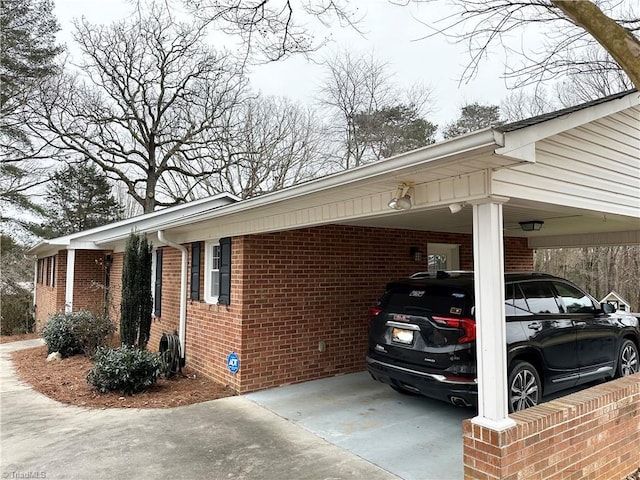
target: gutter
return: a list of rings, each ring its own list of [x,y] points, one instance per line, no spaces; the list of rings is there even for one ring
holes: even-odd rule
[[[182,364],[184,364],[185,354],[186,319],[187,303],[186,304],[187,286],[187,248],[166,238],[163,230],[158,230],[157,232],[158,240],[168,246],[178,249],[181,253],[180,302],[179,325],[179,339],[182,358],[181,357]]]
[[[198,211],[165,221],[160,220],[147,230],[141,230],[146,232],[161,228],[165,230],[181,226],[204,219],[214,211],[219,216],[229,215],[259,207],[275,204],[282,201],[287,201],[313,193],[325,191],[339,186],[386,177],[393,178],[405,169],[431,165],[435,167],[448,162],[451,155],[459,154],[490,146],[498,148],[505,146],[505,135],[491,127],[401,154],[394,157],[333,174],[235,203],[217,207],[213,210]],[[98,245],[121,240],[130,232],[123,232],[110,235],[106,234],[93,240]],[[396,181],[391,179],[395,189]],[[162,214],[161,210],[155,214]]]

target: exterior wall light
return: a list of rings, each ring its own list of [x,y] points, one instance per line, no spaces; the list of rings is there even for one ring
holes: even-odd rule
[[[544,223],[544,221],[538,220],[535,220],[531,221],[527,221],[519,222],[520,228],[521,226],[522,231],[528,232],[533,231],[537,231],[541,230],[542,226]]]
[[[406,183],[401,183],[398,187],[395,195],[388,204],[389,207],[396,210],[407,210],[412,207],[411,194],[412,186]]]
[[[422,252],[419,247],[413,246],[411,247],[410,248],[410,256],[413,260],[415,262],[420,262],[422,259]]]
[[[461,211],[463,207],[463,204],[459,203],[453,203],[449,205],[449,209],[452,214],[455,214]]]

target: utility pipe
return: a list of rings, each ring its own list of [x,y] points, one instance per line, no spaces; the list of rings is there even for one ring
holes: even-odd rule
[[[188,255],[187,248],[166,238],[163,230],[159,230],[157,233],[159,241],[169,246],[180,250],[181,254],[181,270],[180,293],[179,333],[179,337],[182,359],[185,359],[185,347],[186,325],[186,315],[187,305],[186,301],[187,291],[187,271]]]

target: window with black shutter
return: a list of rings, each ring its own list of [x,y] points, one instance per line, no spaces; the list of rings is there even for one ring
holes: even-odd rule
[[[220,266],[219,270],[220,286],[220,290],[218,299],[218,303],[224,305],[230,305],[231,269],[231,238],[227,237],[227,238],[220,239]]]
[[[157,249],[156,252],[155,284],[154,293],[154,315],[157,317],[161,317],[161,306],[162,284],[162,271],[163,249]]]
[[[191,245],[191,255],[190,294],[190,300],[200,300],[200,280],[201,258],[201,242],[193,242]]]

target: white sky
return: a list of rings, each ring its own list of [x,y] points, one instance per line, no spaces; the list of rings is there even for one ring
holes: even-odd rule
[[[416,41],[427,33],[426,27],[411,17],[412,13],[424,21],[432,21],[443,16],[433,5],[428,5],[405,7],[393,5],[386,0],[354,0],[350,3],[366,14],[360,28],[367,33],[365,38],[352,30],[335,27],[320,34],[331,35],[332,42],[314,55],[318,60],[334,51],[347,49],[355,54],[367,55],[373,51],[376,58],[389,63],[390,71],[395,72],[394,81],[405,87],[420,81],[432,90],[433,112],[427,118],[440,126],[457,118],[460,106],[476,101],[485,104],[497,104],[509,94],[501,75],[503,71],[502,61],[498,55],[482,62],[479,74],[475,80],[467,84],[460,85],[458,80],[468,59],[463,45],[454,45],[439,37]],[[312,102],[322,80],[322,68],[302,57],[296,57],[287,60],[256,67],[251,77],[253,88],[267,94],[284,96],[307,103]],[[132,6],[123,0],[55,0],[55,13],[61,25],[60,41],[67,44],[73,52],[71,19],[84,16],[92,23],[109,23],[126,17]]]

